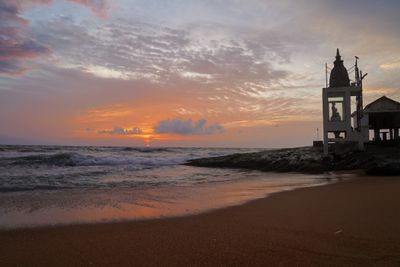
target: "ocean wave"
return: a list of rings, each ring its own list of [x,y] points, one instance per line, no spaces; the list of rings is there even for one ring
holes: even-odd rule
[[[136,188],[181,186],[201,184],[209,182],[235,179],[235,176],[222,176],[215,170],[199,169],[180,165],[191,159],[228,154],[241,151],[234,149],[198,148],[169,148],[105,147],[81,146],[83,147],[59,146],[0,146],[0,193],[28,191],[34,191],[81,190],[103,189]]]
[[[80,166],[100,166],[131,165],[139,167],[144,167],[161,166],[179,164],[184,163],[188,158],[183,156],[167,157],[139,157],[136,155],[131,157],[125,156],[117,156],[113,155],[105,156],[99,156],[85,155],[74,152],[65,152],[67,153],[47,154],[40,154],[16,157],[7,160],[12,160],[12,165],[40,165],[63,166],[69,167]]]
[[[127,151],[139,152],[144,153],[152,153],[169,152],[176,152],[172,150],[174,149],[166,148],[149,148],[143,147],[145,148],[133,147],[126,147],[122,148],[118,148],[118,150]]]
[[[19,192],[28,191],[44,190],[48,191],[55,190],[61,190],[72,189],[75,187],[59,186],[44,185],[42,186],[24,186],[6,187],[0,187],[0,192],[3,193]]]
[[[80,154],[76,153],[59,153],[55,154],[51,154],[53,155],[45,154],[40,154],[25,156],[16,157],[9,160],[13,160],[13,165],[40,165],[40,164],[60,166],[76,166],[79,161],[82,157]]]
[[[63,150],[69,152],[85,151],[92,152],[119,152],[123,151],[128,152],[151,153],[175,152],[180,149],[178,148],[151,147],[107,147],[85,146],[46,146],[12,145],[0,145],[0,152],[8,152],[31,153],[45,153]]]
[[[79,179],[69,179],[65,177],[63,179],[52,177],[45,180],[41,180],[39,185],[37,179],[34,181],[24,181],[24,183],[15,183],[4,185],[0,185],[0,193],[18,192],[29,191],[45,191],[68,190],[84,190],[88,189],[92,190],[111,189],[120,188],[118,189],[127,188],[131,189],[134,188],[147,188],[158,187],[166,185],[172,185],[176,183],[175,181],[150,180],[146,181],[129,180],[117,181],[119,182],[112,181],[108,182],[99,180],[92,180],[94,181]],[[57,183],[54,183],[54,180],[57,180]]]

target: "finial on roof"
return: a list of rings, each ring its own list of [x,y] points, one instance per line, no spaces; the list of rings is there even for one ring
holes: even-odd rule
[[[339,50],[339,48],[337,48],[337,51],[336,58],[340,59],[341,57]]]

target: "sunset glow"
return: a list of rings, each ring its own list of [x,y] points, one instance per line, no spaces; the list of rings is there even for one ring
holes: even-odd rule
[[[157,1],[99,0],[95,1],[59,0],[34,1],[0,0],[0,124],[0,142],[6,144],[35,144],[160,146],[280,147],[311,144],[321,126],[321,89],[325,84],[324,63],[332,64],[336,49],[340,46],[345,65],[351,67],[357,54],[363,70],[369,74],[365,82],[365,99],[367,103],[383,95],[399,100],[400,41],[398,12],[400,6],[398,1],[361,1],[317,1]]]

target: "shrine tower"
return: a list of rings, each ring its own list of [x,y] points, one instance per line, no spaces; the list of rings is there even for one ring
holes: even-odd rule
[[[330,147],[336,152],[340,150],[358,149],[363,151],[364,147],[364,141],[368,136],[368,123],[363,122],[363,117],[362,113],[363,109],[362,80],[366,75],[363,76],[361,71],[358,68],[358,56],[354,66],[355,78],[354,82],[350,82],[349,74],[343,63],[339,50],[337,48],[336,57],[332,71],[331,69],[328,85],[328,68],[326,64],[326,88],[323,88],[322,98],[323,106],[323,124],[324,154],[328,156]],[[353,112],[357,112],[357,118],[352,126],[351,116]],[[352,99],[354,99],[355,105],[352,111]]]

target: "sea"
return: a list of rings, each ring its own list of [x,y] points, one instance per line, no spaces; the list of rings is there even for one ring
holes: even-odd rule
[[[256,199],[265,197],[269,194],[303,187],[316,186],[330,183],[342,178],[335,174],[310,175],[294,173],[271,173],[252,170],[195,167],[183,165],[190,159],[219,156],[236,153],[258,152],[263,149],[205,148],[167,148],[125,147],[59,146],[4,146],[0,147],[0,229],[18,228],[72,224],[108,222],[154,219],[190,215],[241,204]]]

